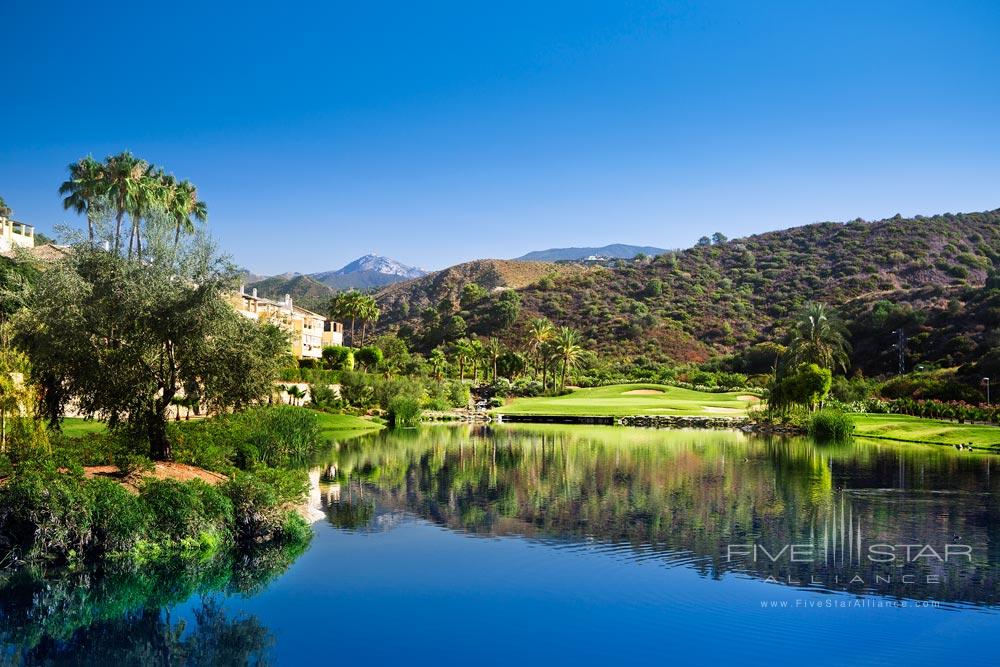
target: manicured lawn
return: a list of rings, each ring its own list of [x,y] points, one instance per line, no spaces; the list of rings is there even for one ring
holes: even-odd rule
[[[984,425],[964,424],[948,421],[935,420],[903,415],[867,414],[852,415],[856,425],[855,436],[870,436],[905,441],[944,444],[970,444],[975,447],[990,447],[1000,445],[1000,427]]]
[[[346,431],[357,431],[379,429],[384,428],[382,425],[367,419],[351,415],[343,414],[334,414],[322,412],[316,412],[319,422],[321,433],[324,435],[329,435],[333,433],[340,435]]]
[[[66,417],[61,424],[63,434],[69,437],[82,437],[90,433],[102,433],[106,431],[106,425],[102,422],[94,420],[87,420],[80,418]]]
[[[500,413],[515,414],[613,416],[660,415],[743,416],[749,406],[757,403],[757,399],[736,392],[724,393],[708,393],[670,386],[651,384],[629,384],[576,390],[568,395],[556,397],[518,398],[495,411]]]
[[[336,431],[340,435],[345,431],[354,431],[380,429],[384,426],[370,420],[346,414],[333,414],[322,412],[316,412],[319,422],[321,432],[325,435]],[[100,433],[106,430],[105,424],[98,421],[85,420],[81,418],[65,418],[62,424],[63,433],[70,437],[82,437],[89,433]],[[195,422],[179,422],[182,424]]]

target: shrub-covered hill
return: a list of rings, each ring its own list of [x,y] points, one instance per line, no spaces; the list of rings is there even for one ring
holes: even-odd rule
[[[520,306],[515,323],[484,332],[480,322],[484,308],[454,301],[464,282],[479,282],[476,272],[451,270],[392,287],[408,293],[382,291],[380,299],[389,327],[406,321],[420,334],[419,309],[432,304],[442,318],[461,313],[472,330],[517,340],[524,333],[526,320],[539,315],[581,331],[588,348],[618,356],[694,362],[738,350],[755,342],[782,336],[784,323],[805,301],[818,300],[834,305],[854,326],[857,365],[868,372],[885,372],[892,329],[902,323],[911,335],[913,359],[964,361],[986,342],[985,297],[981,290],[991,266],[1000,265],[1000,209],[992,212],[889,219],[875,222],[820,223],[692,248],[647,259],[619,262],[611,268],[597,267],[545,274],[524,285],[507,284],[518,291]],[[435,284],[449,275],[446,291]],[[439,304],[444,293],[455,302]]]
[[[534,284],[549,284],[559,276],[583,274],[591,270],[577,264],[562,264],[534,261],[482,259],[453,266],[416,279],[389,285],[377,293],[377,300],[382,312],[380,328],[393,328],[403,325],[418,327],[423,323],[421,312],[428,308],[438,310],[443,302],[451,304],[449,314],[460,312],[465,285],[476,284],[489,294],[506,289],[520,290]]]
[[[273,276],[254,283],[248,286],[257,289],[260,296],[274,300],[282,300],[285,294],[291,295],[294,304],[321,314],[325,314],[329,308],[330,301],[335,292],[332,288],[306,275],[299,274],[291,277],[281,276]]]

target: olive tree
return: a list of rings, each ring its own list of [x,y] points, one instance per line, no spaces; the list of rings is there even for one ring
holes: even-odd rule
[[[70,398],[77,402],[79,411],[106,421],[110,428],[124,430],[141,442],[148,442],[151,459],[168,459],[171,453],[166,431],[168,406],[177,395],[197,396],[204,405],[217,411],[237,408],[266,399],[280,368],[285,364],[289,348],[286,335],[275,326],[259,324],[238,314],[226,301],[223,294],[234,282],[231,267],[216,257],[207,243],[200,243],[180,259],[161,260],[153,248],[141,262],[78,243],[70,255],[44,272],[38,279],[30,307],[20,313],[16,321],[17,343],[31,357],[33,379],[41,386],[41,406],[51,425],[57,428]]]

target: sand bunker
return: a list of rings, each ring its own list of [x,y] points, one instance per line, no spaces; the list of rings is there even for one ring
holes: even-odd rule
[[[759,397],[752,395],[738,395],[736,398],[741,401],[756,402],[760,401]]]
[[[665,393],[661,390],[649,389],[637,389],[624,392],[623,391],[623,395],[659,395]]]
[[[702,408],[705,412],[717,414],[742,414],[743,410],[739,409],[732,408],[718,407],[706,406]]]

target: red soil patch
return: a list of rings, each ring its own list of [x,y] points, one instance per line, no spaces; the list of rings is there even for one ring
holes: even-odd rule
[[[118,467],[109,465],[103,466],[89,466],[84,468],[84,473],[87,478],[102,476],[113,478],[130,491],[138,493],[138,484],[144,479],[150,478],[159,479],[170,479],[183,482],[195,479],[199,479],[211,485],[216,485],[229,480],[225,475],[185,464],[173,462],[156,462],[154,470],[150,473],[143,472],[122,478]]]

